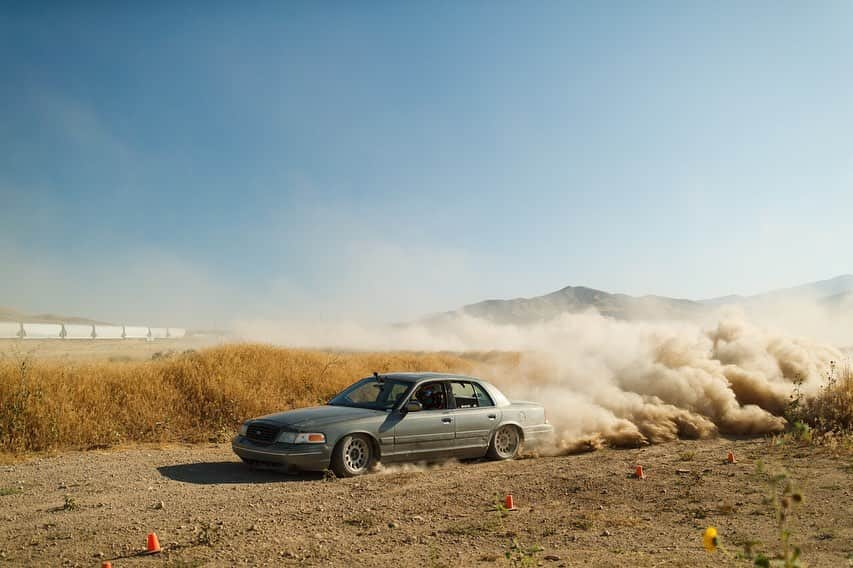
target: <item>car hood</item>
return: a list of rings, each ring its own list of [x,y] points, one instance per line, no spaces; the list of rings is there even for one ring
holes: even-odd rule
[[[340,406],[325,405],[277,413],[268,415],[253,419],[276,423],[280,426],[284,426],[300,430],[308,428],[317,428],[331,425],[339,422],[381,416],[386,416],[386,412],[378,410]]]

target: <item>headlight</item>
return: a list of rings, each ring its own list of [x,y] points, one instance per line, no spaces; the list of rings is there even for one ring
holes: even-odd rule
[[[279,442],[293,444],[318,444],[325,443],[326,439],[324,433],[301,433],[284,431],[280,434],[277,440]]]
[[[243,423],[240,427],[239,431],[239,435],[244,436],[248,435],[247,434],[248,427],[248,423]]]

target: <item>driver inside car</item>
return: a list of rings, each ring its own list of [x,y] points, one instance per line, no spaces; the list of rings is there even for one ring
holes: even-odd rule
[[[438,383],[429,383],[420,387],[415,397],[421,404],[424,410],[446,409],[446,397],[442,385]]]

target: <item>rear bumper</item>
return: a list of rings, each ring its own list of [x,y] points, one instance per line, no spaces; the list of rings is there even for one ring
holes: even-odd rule
[[[242,436],[237,436],[232,441],[232,451],[242,459],[277,465],[301,470],[314,471],[321,471],[329,468],[331,456],[331,449],[326,445],[297,445],[277,443],[265,445],[257,444]]]
[[[524,443],[525,447],[536,447],[552,443],[554,439],[554,427],[550,424],[541,424],[543,425],[527,426],[523,427]]]

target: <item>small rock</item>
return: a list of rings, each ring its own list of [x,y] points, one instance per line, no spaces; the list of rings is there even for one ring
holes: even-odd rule
[[[559,556],[551,554],[543,556],[544,560],[556,562],[556,561],[560,561],[561,559]]]
[[[603,536],[607,537],[612,536],[612,533],[608,530],[604,530],[601,534],[601,536]]]
[[[392,529],[396,529],[400,526],[398,522],[394,521],[392,521],[388,523],[388,527]]]
[[[153,509],[158,510],[162,510],[164,507],[164,503],[163,501],[159,501],[153,505]]]

